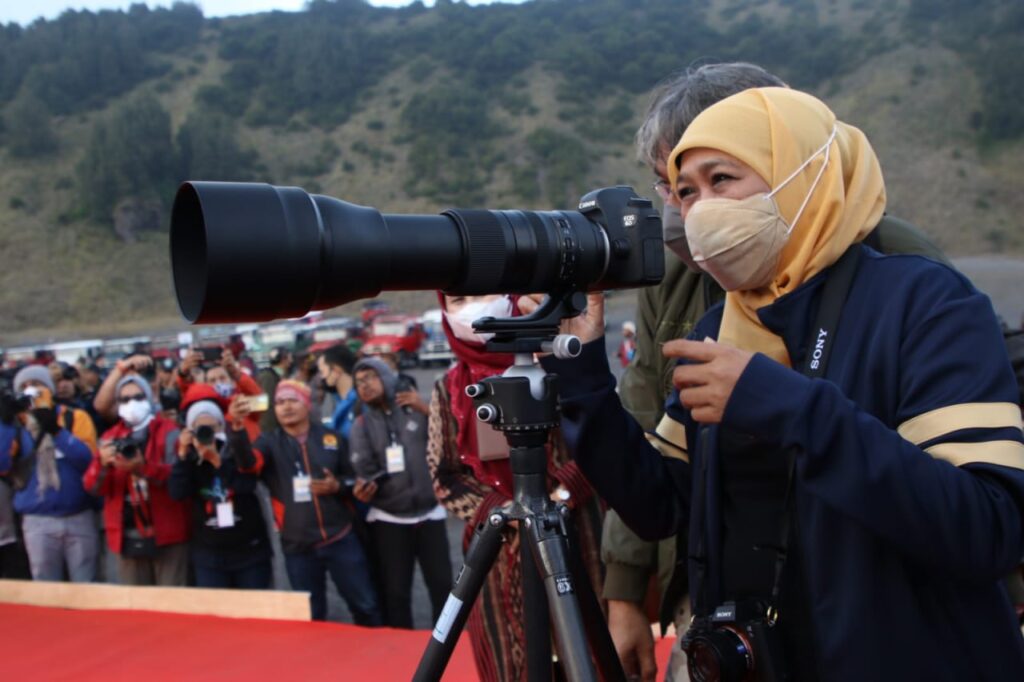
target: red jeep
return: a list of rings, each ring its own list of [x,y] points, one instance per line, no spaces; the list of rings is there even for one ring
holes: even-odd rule
[[[405,367],[416,366],[418,359],[418,354],[426,333],[416,317],[404,315],[378,315],[370,325],[367,338],[361,349],[362,355],[373,355],[387,353],[397,354],[400,366]]]

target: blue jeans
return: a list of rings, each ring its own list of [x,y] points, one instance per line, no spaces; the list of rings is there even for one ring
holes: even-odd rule
[[[235,570],[228,570],[201,566],[193,564],[197,587],[206,588],[230,588],[260,590],[266,590],[271,589],[272,581],[272,568],[270,560],[266,560]]]
[[[355,532],[351,531],[343,538],[328,545],[300,553],[285,553],[285,560],[288,576],[293,590],[310,592],[312,615],[313,620],[325,620],[327,613],[326,590],[326,574],[330,573],[331,578],[353,615],[356,624],[367,626],[378,626],[382,624],[382,618],[367,559]]]

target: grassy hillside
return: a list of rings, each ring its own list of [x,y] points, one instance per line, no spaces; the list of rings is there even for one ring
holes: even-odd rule
[[[169,116],[173,136],[197,110],[228,116],[239,147],[258,156],[245,170],[248,176],[279,184],[294,184],[394,213],[435,213],[450,205],[476,204],[494,208],[565,208],[588,188],[626,182],[648,192],[651,177],[633,161],[631,138],[654,82],[698,58],[759,60],[792,84],[823,97],[843,119],[865,129],[882,160],[893,213],[917,222],[952,255],[1024,254],[1024,142],[992,96],[986,61],[998,56],[951,39],[948,24],[961,16],[941,8],[921,18],[921,1],[845,0],[716,0],[710,3],[600,0],[605,13],[580,14],[585,3],[563,0],[478,8],[443,2],[435,9],[375,10],[353,0],[314,3],[311,16],[262,15],[204,22],[188,46],[153,53],[154,66],[121,91],[86,105],[47,103],[55,149],[27,157],[15,153],[9,123],[0,148],[0,311],[0,344],[83,335],[105,335],[181,327],[172,298],[165,229],[139,232],[130,244],[115,235],[111,220],[88,213],[80,166],[98,124],[110,120],[134,97],[153,95]],[[380,65],[359,63],[360,74],[319,68],[357,58],[326,53],[350,48],[346,40],[380,60]],[[399,306],[431,305],[431,294],[399,294]],[[565,36],[566,48],[529,43],[533,36]],[[992,16],[1015,11],[1015,2],[983,2]],[[166,179],[157,193],[165,216],[171,198]],[[9,122],[13,102],[0,109]],[[28,79],[14,93],[23,98]]]

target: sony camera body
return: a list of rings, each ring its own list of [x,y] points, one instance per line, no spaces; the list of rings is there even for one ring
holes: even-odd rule
[[[723,602],[710,616],[695,618],[683,639],[681,646],[686,653],[690,679],[694,682],[782,682],[792,679],[784,660],[781,636],[773,612],[766,604],[757,601]]]

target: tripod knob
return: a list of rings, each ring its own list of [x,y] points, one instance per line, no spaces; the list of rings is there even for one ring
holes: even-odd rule
[[[477,408],[476,414],[479,420],[483,422],[490,423],[497,421],[498,416],[498,412],[496,408],[489,404],[484,404]]]
[[[561,334],[556,336],[553,340],[542,344],[542,350],[551,353],[556,357],[560,359],[570,359],[579,356],[582,350],[582,343],[576,335]]]
[[[465,387],[465,392],[468,397],[472,398],[476,398],[480,396],[484,395],[486,388],[481,384],[470,384]]]

